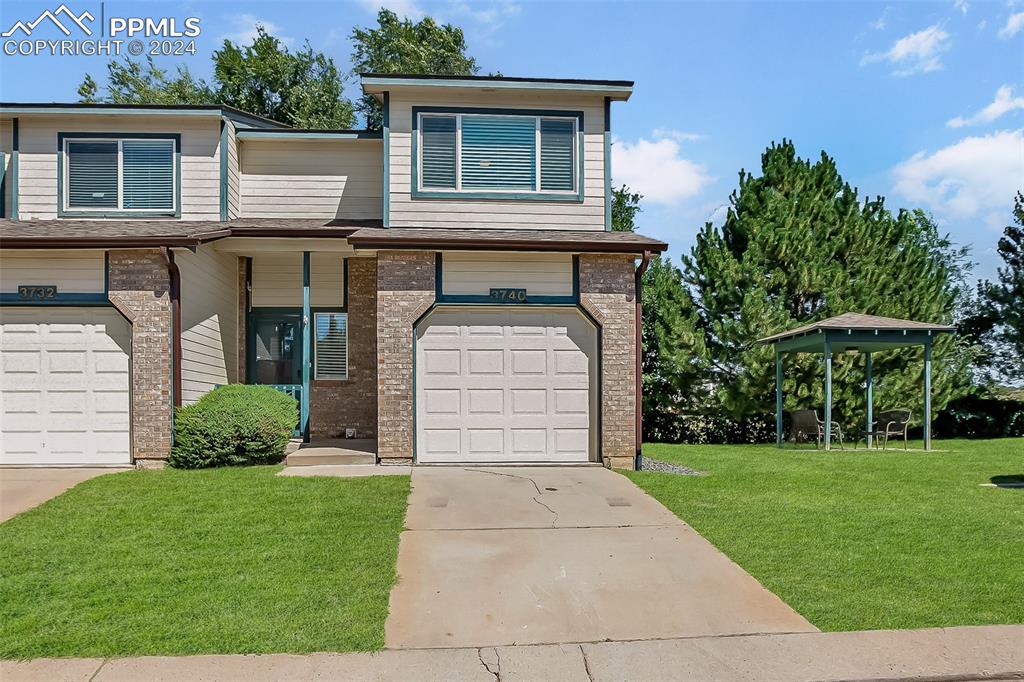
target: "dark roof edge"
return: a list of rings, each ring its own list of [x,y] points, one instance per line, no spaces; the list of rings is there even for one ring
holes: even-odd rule
[[[509,251],[521,250],[567,252],[612,253],[632,253],[641,254],[645,252],[661,253],[667,250],[668,245],[662,242],[624,242],[564,240],[508,239],[483,239],[473,240],[446,238],[412,237],[387,239],[375,236],[361,237],[357,233],[348,239],[354,249],[377,249],[390,250],[427,249]]]
[[[66,109],[105,109],[113,111],[134,109],[158,111],[207,111],[214,112],[219,111],[230,118],[252,121],[269,126],[273,129],[290,129],[288,125],[229,105],[213,104],[185,104],[181,105],[157,104],[90,103],[78,102],[67,103],[55,102],[0,102],[0,110],[7,108],[39,108],[59,110]]]
[[[628,80],[599,80],[589,79],[555,78],[495,76],[428,74],[400,74],[371,72],[359,73],[360,78],[390,78],[408,80],[462,80],[484,82],[511,82],[534,83],[550,83],[571,84],[618,87],[634,87],[634,81]]]

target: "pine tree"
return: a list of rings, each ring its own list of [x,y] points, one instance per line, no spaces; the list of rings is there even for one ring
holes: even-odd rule
[[[941,235],[930,217],[919,211],[888,212],[882,198],[860,201],[857,191],[842,179],[833,160],[823,152],[817,162],[798,158],[793,143],[785,140],[765,150],[760,176],[741,171],[724,224],[720,228],[708,223],[699,234],[691,254],[683,258],[683,272],[703,336],[703,347],[693,346],[708,364],[716,407],[737,418],[773,412],[775,375],[773,348],[753,343],[758,338],[848,311],[940,323],[951,323],[964,288],[963,280],[969,266],[966,249],[957,248]],[[874,354],[875,408],[907,406],[922,414],[922,349],[916,348]],[[969,390],[970,346],[950,334],[937,339],[933,349],[933,411]],[[863,355],[841,355],[833,359],[833,413],[843,423],[857,426],[865,411]],[[824,400],[822,354],[786,355],[784,388],[787,408],[821,408]]]

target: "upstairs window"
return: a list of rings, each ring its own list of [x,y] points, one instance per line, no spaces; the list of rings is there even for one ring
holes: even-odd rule
[[[143,215],[174,215],[178,209],[176,202],[177,167],[175,162],[177,139],[150,138],[142,139],[92,139],[68,136],[62,138],[63,164],[62,211],[72,213],[137,213]]]
[[[417,160],[419,172],[417,190],[428,196],[439,191],[491,196],[503,193],[575,197],[580,184],[578,146],[579,120],[578,116],[458,113],[419,113],[418,117],[419,143]]]

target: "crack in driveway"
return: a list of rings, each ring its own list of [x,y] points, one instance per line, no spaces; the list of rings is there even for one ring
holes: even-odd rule
[[[501,682],[500,656],[496,648],[489,648],[488,651],[494,654],[494,669],[492,669],[490,664],[484,659],[484,648],[478,648],[477,651],[479,660],[481,664],[488,673],[494,676],[496,682]]]
[[[491,471],[483,469],[467,468],[468,471],[512,478],[529,481],[535,488],[537,495],[531,498],[531,500],[544,508],[554,516],[551,522],[551,528],[555,528],[559,518],[558,513],[538,498],[545,494],[534,479],[530,477],[504,472]]]

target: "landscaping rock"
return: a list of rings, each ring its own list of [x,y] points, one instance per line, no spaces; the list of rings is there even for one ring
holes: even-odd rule
[[[702,476],[706,473],[684,466],[666,462],[645,456],[641,460],[641,471],[654,471],[679,475],[692,476]]]

